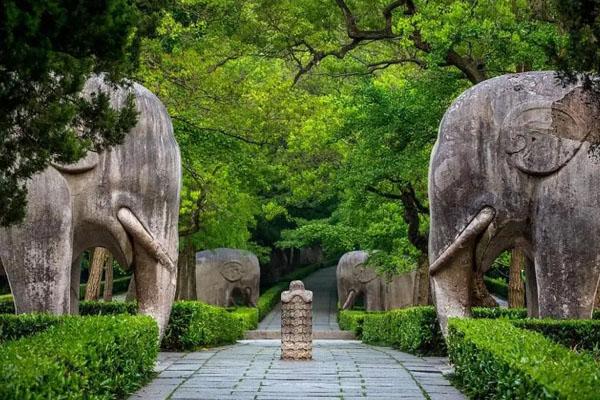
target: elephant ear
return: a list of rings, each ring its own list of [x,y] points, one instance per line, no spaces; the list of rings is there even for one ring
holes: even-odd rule
[[[520,104],[508,113],[503,123],[500,138],[501,136],[502,145],[509,158],[509,163],[526,174],[541,176],[549,175],[557,171],[568,163],[578,151],[589,135],[591,130],[587,123],[571,108],[572,102],[533,101]]]
[[[241,279],[243,274],[243,268],[242,264],[236,261],[229,261],[224,264],[221,268],[220,274],[229,282],[233,282],[237,281]]]
[[[78,174],[86,172],[93,169],[98,165],[99,161],[99,156],[97,152],[89,151],[86,156],[77,162],[70,164],[66,164],[52,163],[51,165],[59,171],[63,173],[72,174]]]
[[[355,265],[353,269],[352,274],[355,280],[361,283],[368,283],[378,277],[374,269],[366,267],[363,263]]]

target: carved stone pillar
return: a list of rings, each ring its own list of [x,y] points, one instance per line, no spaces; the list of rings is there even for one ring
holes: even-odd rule
[[[297,280],[291,282],[288,291],[284,291],[281,295],[282,310],[281,323],[281,358],[292,360],[307,360],[312,359],[312,301],[313,295],[312,291],[305,290],[304,285],[302,281]]]

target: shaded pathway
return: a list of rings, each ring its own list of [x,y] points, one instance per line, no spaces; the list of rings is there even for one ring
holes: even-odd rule
[[[387,348],[370,346],[356,341],[315,341],[313,361],[280,361],[279,340],[261,340],[257,341],[243,341],[235,345],[191,353],[161,353],[158,367],[159,375],[153,382],[132,396],[130,400],[162,400],[166,399],[211,400],[235,399],[239,400],[332,399],[399,399],[462,400],[466,398],[452,386],[441,374],[442,368],[447,368],[441,358],[421,358]]]
[[[306,289],[313,291],[313,331],[340,331],[337,321],[337,295],[336,272],[336,266],[319,269],[303,280]],[[273,331],[275,330],[279,331],[281,326],[281,302],[260,322],[258,329],[261,330]]]

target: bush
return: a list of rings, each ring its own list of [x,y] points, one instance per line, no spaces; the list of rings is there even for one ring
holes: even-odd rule
[[[268,314],[280,301],[280,297],[281,293],[289,288],[289,282],[281,282],[265,291],[259,298],[257,304],[259,320],[264,319]]]
[[[114,302],[92,301],[81,301],[79,305],[79,311],[80,315],[107,315],[128,314],[133,315],[137,314],[137,303],[133,302]]]
[[[380,313],[367,313],[364,318],[362,333],[362,340],[367,343],[388,345],[413,354],[426,355],[444,355],[446,351],[444,340],[439,327],[434,307],[410,307],[412,308],[401,309]]]
[[[500,318],[511,319],[522,319],[527,318],[527,310],[522,308],[514,308],[512,309],[496,307],[491,308],[477,307],[472,307],[472,314],[473,318],[482,319],[496,319]]]
[[[348,330],[353,332],[358,339],[362,336],[362,330],[365,316],[367,313],[363,311],[347,310],[340,310],[338,314],[338,323],[341,330]]]
[[[232,316],[238,319],[242,324],[243,330],[252,330],[257,328],[258,324],[258,312],[257,308],[242,307],[238,307],[230,310],[228,310]]]
[[[454,381],[472,398],[491,399],[598,399],[597,385],[600,380],[600,369],[592,357],[575,353],[537,333],[515,327],[509,321],[480,319],[450,319],[449,325],[448,349],[451,361],[455,367]]]
[[[506,281],[501,278],[491,278],[484,275],[484,283],[487,289],[492,293],[501,298],[506,299],[508,298],[508,285]]]
[[[524,320],[512,321],[513,325],[517,327],[538,332],[542,334],[546,337],[556,342],[574,350],[583,350],[591,352],[596,358],[600,358],[600,321],[596,320],[547,320],[530,319]]]
[[[6,343],[1,346],[0,357],[0,398],[5,399],[110,399],[123,396],[135,390],[151,376],[157,356],[158,330],[156,324],[149,316],[114,316],[88,317],[83,318],[67,317],[60,323],[39,334]]]
[[[10,340],[14,340],[33,335],[44,331],[50,327],[62,322],[65,317],[43,314],[26,314],[20,315],[8,314],[0,315],[0,344]]]
[[[174,303],[167,328],[162,343],[162,347],[169,350],[193,350],[199,348],[233,343],[238,339],[242,338],[246,325],[241,319],[223,308],[217,307],[194,301],[181,301]]]
[[[15,308],[13,299],[12,295],[8,294],[10,295],[4,295],[0,296],[0,314],[15,314]]]

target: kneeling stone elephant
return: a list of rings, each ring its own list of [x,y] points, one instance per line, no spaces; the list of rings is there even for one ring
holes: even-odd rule
[[[497,256],[506,249],[520,246],[534,265],[526,274],[538,309],[533,312],[541,317],[568,318],[590,318],[600,275],[600,243],[597,239],[600,235],[600,161],[595,151],[599,136],[599,104],[580,84],[560,85],[553,72],[533,72],[503,76],[483,82],[468,90],[457,99],[445,114],[431,158],[429,181],[429,194],[431,214],[429,256],[435,301],[442,329],[446,333],[448,317],[470,315],[469,283],[474,267],[486,271]]]
[[[247,306],[255,307],[259,297],[260,277],[260,265],[257,257],[250,252],[242,250],[223,248],[219,248],[196,253],[196,292],[198,300],[217,306],[227,307],[235,305],[236,294],[243,299]]]
[[[123,143],[101,153],[90,152],[84,159],[74,165],[54,165],[33,177],[28,184],[27,214],[23,223],[0,230],[0,263],[4,265],[14,297],[17,312],[49,312],[57,314],[77,313],[80,280],[79,258],[83,251],[92,247],[105,247],[115,256],[121,265],[133,267],[140,312],[156,318],[162,335],[168,320],[175,292],[178,237],[178,213],[181,175],[179,149],[174,137],[171,121],[163,105],[156,96],[140,85],[114,89],[106,85],[102,77],[92,77],[86,82],[83,95],[88,96],[99,90],[109,93],[112,107],[121,108],[129,94],[133,92],[138,112],[138,124],[126,135]]]
[[[365,310],[370,311],[379,311],[412,306],[422,302],[418,296],[419,274],[415,271],[395,276],[389,281],[378,275],[374,269],[364,266],[369,256],[367,251],[353,251],[344,254],[339,260],[336,271],[338,298],[341,309],[351,309],[358,297],[363,295]]]

